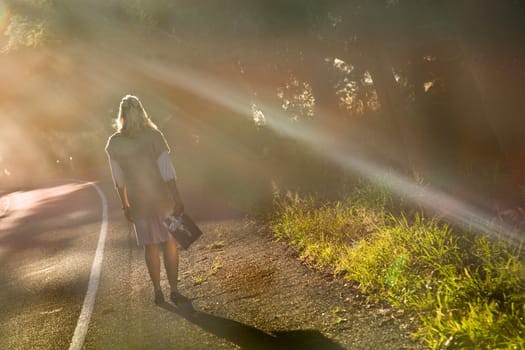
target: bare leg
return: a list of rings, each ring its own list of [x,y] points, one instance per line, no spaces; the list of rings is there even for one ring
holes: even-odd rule
[[[154,286],[155,291],[161,290],[160,279],[160,263],[159,246],[156,244],[150,244],[145,246],[145,257],[146,263],[151,280]]]
[[[163,251],[164,263],[166,270],[167,275],[171,290],[173,292],[177,291],[178,274],[178,270],[179,260],[178,249],[175,240],[171,239],[162,243]]]

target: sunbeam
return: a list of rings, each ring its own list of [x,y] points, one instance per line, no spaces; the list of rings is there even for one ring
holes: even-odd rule
[[[191,61],[210,40],[195,43],[195,47],[165,31],[151,29],[144,23],[132,22],[129,17],[116,15],[107,9],[111,6],[96,2],[92,5],[78,4],[83,10],[70,11],[67,7],[60,12],[51,6],[45,10],[55,14],[56,30],[68,30],[72,35],[55,51],[43,49],[36,55],[20,55],[21,59],[17,61],[6,60],[2,76],[7,81],[18,81],[8,88],[2,87],[2,102],[1,118],[7,120],[6,126],[1,132],[0,154],[2,165],[10,174],[18,174],[31,163],[39,164],[39,168],[54,167],[40,160],[54,157],[58,164],[65,159],[76,159],[79,152],[90,153],[89,146],[74,147],[73,139],[85,132],[83,138],[93,146],[105,138],[109,132],[109,119],[115,116],[115,107],[108,109],[109,101],[129,92],[151,97],[160,113],[155,117],[160,124],[171,123],[171,111],[180,112],[178,98],[180,90],[202,102],[220,106],[252,120],[253,90],[257,90],[256,104],[265,126],[278,134],[302,143],[340,167],[361,176],[386,182],[392,192],[459,224],[483,232],[499,231],[512,240],[519,238],[506,225],[492,221],[492,214],[477,208],[466,200],[440,190],[419,184],[408,177],[389,168],[376,154],[381,154],[392,160],[398,152],[393,142],[377,131],[362,127],[354,130],[351,138],[337,133],[336,128],[323,124],[323,120],[337,120],[327,111],[318,111],[320,118],[309,123],[291,121],[281,108],[268,101],[275,97],[276,91],[267,89],[265,83],[255,87],[253,82],[243,84],[241,73],[236,80],[215,73],[227,68],[219,65],[225,62],[218,59],[219,66],[210,67],[207,60],[196,62]],[[207,135],[216,152],[223,152],[231,169],[243,168],[251,176],[262,176],[264,168],[255,166],[251,172],[244,164],[257,164],[257,158],[248,151],[244,150],[205,122],[192,121],[179,116],[174,117],[178,127],[198,130]],[[29,132],[32,137],[26,137],[24,149],[15,159],[10,158],[16,140]],[[40,9],[23,2],[14,2],[27,16],[37,16]],[[0,4],[0,29],[8,23],[8,10]],[[56,129],[45,134],[52,135],[56,142],[47,142],[47,150],[40,147],[42,140],[49,141],[41,134],[48,129]],[[267,39],[261,38],[260,49],[264,51]],[[425,87],[425,93],[430,93],[437,84]],[[94,112],[101,113],[104,118],[92,118]],[[83,37],[84,41],[74,40],[75,36]],[[502,139],[501,133],[497,133],[498,141]],[[51,71],[54,79],[48,79]]]
[[[361,158],[355,151],[360,148],[345,139],[344,150],[333,137],[319,128],[313,129],[304,124],[290,122],[283,112],[267,104],[259,103],[259,107],[263,110],[267,125],[275,131],[292,139],[300,141],[307,145],[323,156],[335,162],[343,168],[375,181],[380,180],[384,182],[393,193],[407,198],[416,204],[421,206],[462,226],[484,234],[500,234],[506,237],[509,241],[518,242],[520,238],[516,232],[508,225],[495,221],[493,213],[485,212],[462,200],[441,191],[433,189],[426,185],[422,185],[373,161]],[[248,118],[252,118],[252,113],[248,110],[244,94],[231,83],[214,78],[210,75],[174,64],[168,67],[157,63],[136,59],[129,63],[153,79],[160,80],[177,88],[181,88],[232,110]]]

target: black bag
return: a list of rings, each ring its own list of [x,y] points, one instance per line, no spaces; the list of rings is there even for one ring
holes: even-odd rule
[[[188,215],[184,213],[180,216],[177,217],[172,215],[167,217],[164,221],[164,225],[167,227],[169,232],[175,239],[182,249],[185,250],[202,235],[202,232],[194,222]]]

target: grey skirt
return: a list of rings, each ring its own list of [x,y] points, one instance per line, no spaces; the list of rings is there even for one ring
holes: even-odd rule
[[[149,217],[143,218],[135,220],[133,225],[136,237],[137,243],[140,247],[141,246],[152,244],[158,244],[173,239],[171,235],[163,224],[162,222],[162,218],[158,216],[151,216]]]

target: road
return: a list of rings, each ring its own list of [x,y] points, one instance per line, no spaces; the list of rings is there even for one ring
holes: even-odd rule
[[[321,349],[335,350],[348,349],[416,348],[409,338],[406,320],[398,316],[393,309],[368,305],[343,281],[312,270],[300,262],[284,243],[274,242],[271,237],[243,219],[235,218],[219,203],[215,209],[202,207],[203,199],[193,195],[196,205],[186,202],[203,230],[204,234],[188,251],[181,252],[180,277],[180,290],[192,299],[193,306],[175,307],[170,302],[160,307],[154,305],[152,291],[141,249],[137,247],[122,213],[114,191],[109,183],[98,184],[107,197],[109,218],[99,283],[86,335],[81,344],[82,349]],[[9,194],[10,210],[0,221],[0,349],[69,349],[86,294],[101,232],[102,218],[101,198],[90,184],[60,181],[33,190]],[[162,286],[167,295],[169,288],[163,271]]]
[[[76,323],[86,290],[88,278],[101,224],[100,212],[100,201],[95,191],[82,184],[74,183],[56,183],[31,191],[13,193],[9,195],[9,212],[0,221],[0,264],[2,268],[0,274],[0,349],[31,349],[68,348]]]
[[[0,221],[0,263],[2,267],[0,274],[0,349],[65,349],[70,346],[88,286],[89,278],[101,230],[101,200],[92,186],[73,182],[57,182],[35,190],[9,194],[9,212]],[[164,309],[153,306],[150,283],[144,267],[141,250],[137,247],[126,223],[123,219],[112,189],[105,183],[104,192],[109,194],[109,211],[110,219],[105,246],[100,284],[97,293],[96,302],[83,348],[92,349],[192,348],[204,348],[207,343],[220,348],[220,340],[204,331],[197,332],[198,341],[189,337],[197,329],[189,330],[188,322],[175,314],[175,308],[170,309],[168,303]],[[188,339],[186,346],[180,341],[182,333]],[[224,342],[224,348],[231,348],[231,344]]]

